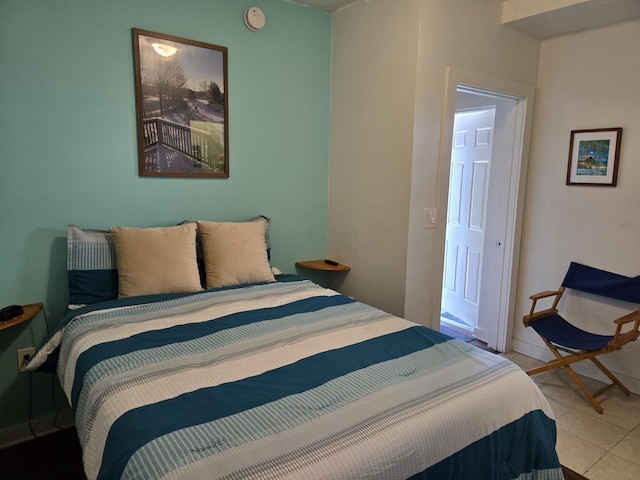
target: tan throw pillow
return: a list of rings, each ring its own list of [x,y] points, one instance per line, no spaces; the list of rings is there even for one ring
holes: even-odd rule
[[[259,220],[248,222],[217,222],[197,221],[198,229],[201,235],[205,261],[206,281],[206,288],[213,288],[253,283],[272,282],[276,280],[271,270],[266,251],[265,233],[267,226],[267,220]]]
[[[119,297],[152,294],[192,292],[202,290],[196,255],[196,224],[190,224],[171,227],[155,228],[142,228],[114,227],[110,228],[115,248],[119,287]]]

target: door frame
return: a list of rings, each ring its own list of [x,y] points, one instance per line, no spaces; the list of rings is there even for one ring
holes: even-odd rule
[[[535,87],[528,84],[449,66],[446,71],[445,94],[441,122],[438,168],[437,192],[436,197],[439,221],[435,234],[431,278],[434,318],[439,318],[440,314],[446,233],[445,222],[447,215],[450,165],[457,91],[460,88],[486,95],[511,98],[516,101],[515,114],[515,122],[512,157],[514,161],[510,175],[507,214],[507,227],[504,242],[504,261],[502,265],[497,325],[494,334],[489,336],[488,347],[501,351],[508,351],[512,348],[513,323],[509,320],[514,318],[525,194],[528,159],[535,92]]]

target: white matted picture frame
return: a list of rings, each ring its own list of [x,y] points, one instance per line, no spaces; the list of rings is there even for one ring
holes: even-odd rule
[[[571,131],[568,168],[566,181],[566,185],[613,186],[617,186],[617,179],[622,127],[610,128],[579,130]]]

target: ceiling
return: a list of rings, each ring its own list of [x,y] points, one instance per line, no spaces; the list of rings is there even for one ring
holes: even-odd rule
[[[527,0],[512,0],[503,6],[503,23],[522,31],[529,33],[538,39],[544,39],[595,28],[602,27],[640,18],[640,0],[557,0],[555,8],[540,8],[534,13],[527,15],[520,15],[518,19],[515,15],[510,15],[515,9],[508,9],[514,1],[518,1],[520,9]]]
[[[552,7],[555,1],[545,2],[546,8],[540,6],[539,0],[496,0],[506,4],[516,4],[513,11],[522,12],[528,9],[531,13],[516,18],[502,19],[504,23],[518,30],[526,32],[539,39],[544,39],[588,29],[595,28],[640,18],[640,0],[555,0],[556,7]],[[290,1],[331,12],[362,0],[292,0]],[[506,6],[503,10],[503,17],[505,16]]]
[[[352,3],[355,3],[359,0],[290,0],[294,2],[327,11],[332,12]]]

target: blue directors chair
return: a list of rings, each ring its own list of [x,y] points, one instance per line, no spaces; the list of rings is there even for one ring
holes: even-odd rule
[[[532,301],[531,311],[523,317],[524,326],[533,328],[540,336],[555,358],[543,366],[527,371],[528,376],[559,368],[564,368],[598,413],[603,413],[603,408],[595,398],[617,386],[628,396],[630,392],[596,357],[618,350],[639,337],[640,317],[640,308],[613,321],[612,328],[616,327],[613,335],[600,335],[588,332],[573,325],[563,318],[558,312],[557,306],[564,292],[568,288],[619,300],[640,304],[640,277],[628,277],[572,262],[559,290],[540,292],[529,297]],[[597,366],[612,382],[593,394],[589,391],[570,365],[587,359]],[[536,312],[537,301],[549,297],[554,297],[551,307]]]

